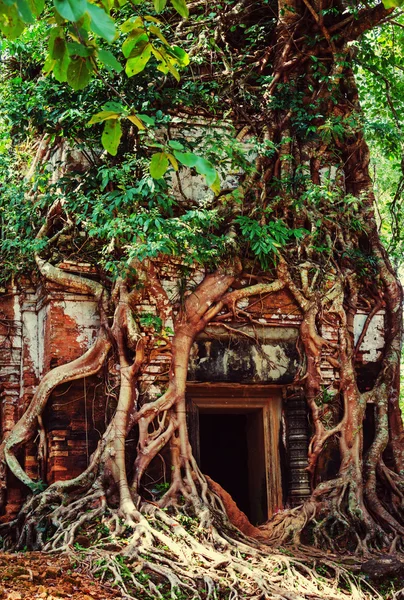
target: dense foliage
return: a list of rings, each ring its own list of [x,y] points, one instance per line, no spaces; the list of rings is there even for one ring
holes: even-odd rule
[[[245,68],[268,42],[268,35],[275,22],[269,14],[250,26],[248,20],[229,26],[232,43],[238,46],[238,57],[231,66],[213,37],[181,35],[182,25],[175,12],[164,10],[164,3],[131,5],[123,2],[121,8],[113,8],[113,19],[101,8],[84,1],[78,12],[72,12],[73,3],[61,2],[44,9],[48,17],[24,29],[44,7],[39,3],[23,4],[11,31],[4,20],[3,31],[10,39],[2,41],[1,148],[2,281],[7,281],[12,273],[31,268],[34,252],[43,248],[47,241],[34,239],[38,224],[57,193],[63,196],[74,219],[77,253],[100,265],[112,276],[134,256],[154,257],[162,253],[212,265],[235,250],[234,243],[222,234],[231,224],[239,231],[240,237],[266,269],[277,248],[304,235],[304,228],[289,230],[282,220],[264,224],[266,212],[236,216],[221,208],[232,191],[232,204],[238,201],[237,176],[253,172],[255,155],[272,156],[277,149],[273,142],[249,135],[248,144],[238,142],[231,120],[259,107],[262,90],[271,83],[265,75],[249,74],[252,81],[236,90],[231,79]],[[364,109],[366,135],[372,147],[382,231],[398,265],[402,256],[400,196],[403,185],[401,172],[403,56],[401,15],[365,35],[357,45],[354,62]],[[271,107],[281,109],[285,102],[293,108],[295,129],[308,137],[318,136],[326,142],[344,135],[345,128],[355,129],[359,124],[334,118],[319,125],[320,113],[306,110],[300,97],[284,83],[280,99],[274,99]],[[74,166],[54,185],[50,180],[50,169],[39,164],[24,178],[33,160],[32,148],[41,138],[56,147],[66,143],[69,153],[81,152],[88,162],[81,177],[74,172]],[[170,191],[179,169],[189,168],[204,176],[207,189],[203,201],[195,205],[185,196],[179,202]],[[203,136],[199,131],[185,137],[176,124],[176,112],[198,105],[203,119],[215,118],[216,127]],[[212,59],[211,70],[221,67],[220,76],[192,76],[193,68],[198,73],[207,56]],[[216,21],[219,15],[213,10],[208,14],[194,15],[195,26],[202,19],[205,28]],[[355,227],[355,200],[342,200],[344,209],[351,207],[350,226]],[[184,2],[172,3],[183,17],[188,16]],[[318,81],[327,80],[319,64]],[[313,198],[323,192],[314,188],[309,192]],[[218,194],[221,199],[219,207],[213,200]],[[28,193],[32,201],[21,201]],[[182,71],[181,85],[176,84]]]

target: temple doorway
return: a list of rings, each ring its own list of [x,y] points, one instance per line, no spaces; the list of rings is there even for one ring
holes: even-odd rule
[[[188,424],[193,452],[203,473],[208,475],[228,492],[241,510],[246,514],[252,524],[257,525],[265,522],[277,510],[282,507],[282,490],[279,445],[282,400],[280,388],[269,386],[213,384],[189,384],[188,389]]]

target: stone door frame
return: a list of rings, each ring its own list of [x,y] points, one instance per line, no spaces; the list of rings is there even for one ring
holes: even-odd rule
[[[246,413],[258,410],[262,410],[264,448],[265,471],[266,477],[267,515],[268,519],[272,517],[274,513],[283,508],[283,496],[279,445],[282,411],[283,386],[254,384],[204,383],[188,382],[187,387],[187,398],[191,401],[190,406],[194,405],[200,409],[207,409],[213,412],[237,411]],[[191,423],[190,424],[192,429],[192,408],[189,408]]]

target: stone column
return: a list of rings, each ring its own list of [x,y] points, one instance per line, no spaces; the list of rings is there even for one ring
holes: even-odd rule
[[[309,474],[306,469],[307,465],[307,454],[309,438],[308,423],[308,418],[306,404],[302,391],[299,389],[294,389],[288,394],[286,403],[287,433],[287,442],[289,465],[288,463],[289,481],[288,498],[289,504],[293,507],[301,504],[310,496],[311,492]]]

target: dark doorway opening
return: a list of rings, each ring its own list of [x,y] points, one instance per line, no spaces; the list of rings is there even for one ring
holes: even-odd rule
[[[240,414],[200,414],[200,450],[201,470],[222,486],[232,497],[242,511],[249,515],[250,511],[248,492],[248,452],[246,430],[246,415]]]
[[[201,470],[222,486],[232,497],[238,506],[248,517],[253,524],[264,523],[267,519],[267,485],[266,480],[263,420],[262,410],[248,411],[206,412],[202,410],[199,413],[199,453]]]

